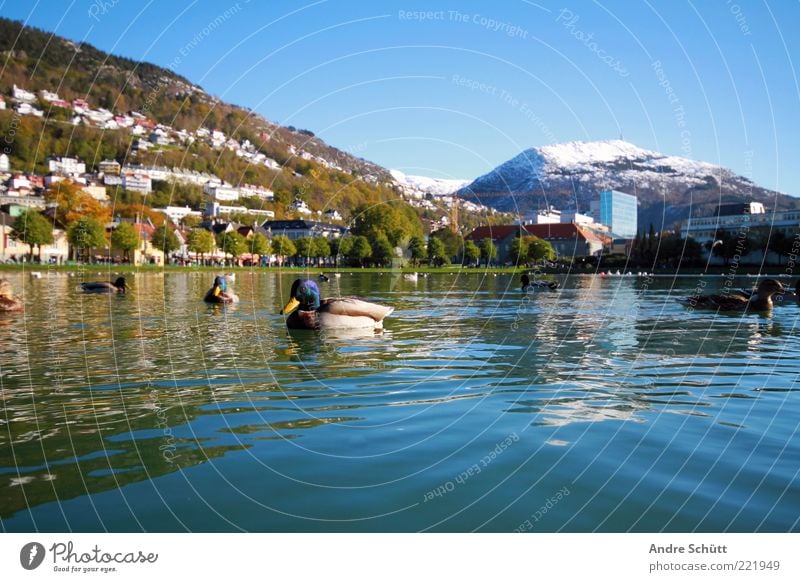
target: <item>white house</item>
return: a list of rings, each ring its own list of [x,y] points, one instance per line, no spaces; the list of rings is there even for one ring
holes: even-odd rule
[[[10,171],[10,161],[8,156],[4,153],[0,155],[0,172],[6,172]]]
[[[175,225],[179,224],[182,219],[189,215],[193,215],[198,217],[202,217],[202,213],[199,211],[195,211],[187,206],[184,207],[168,206],[166,208],[160,209],[154,209],[164,213]]]
[[[204,186],[204,192],[218,201],[234,201],[239,199],[240,195],[239,189],[226,184],[222,184],[209,181]]]
[[[17,86],[14,83],[12,94],[14,99],[22,103],[32,103],[37,100],[35,94]]]
[[[50,172],[65,175],[85,174],[86,170],[86,165],[77,158],[65,157],[52,157],[48,159],[48,168]]]
[[[122,187],[127,190],[146,194],[152,192],[152,182],[151,177],[145,174],[127,172],[122,175]]]

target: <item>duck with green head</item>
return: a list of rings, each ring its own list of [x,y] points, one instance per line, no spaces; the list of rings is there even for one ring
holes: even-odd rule
[[[383,319],[393,312],[394,308],[364,301],[353,297],[321,299],[320,290],[315,281],[298,279],[292,285],[289,301],[280,312],[286,316],[287,326],[291,329],[363,329],[367,328],[382,329]]]
[[[81,285],[82,291],[85,293],[114,293],[125,294],[127,290],[127,285],[125,277],[119,276],[113,283],[101,281],[86,282]]]

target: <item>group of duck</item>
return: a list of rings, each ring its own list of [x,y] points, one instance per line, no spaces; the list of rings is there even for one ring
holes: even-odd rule
[[[289,300],[281,311],[286,318],[287,326],[292,329],[381,329],[385,318],[394,311],[393,307],[373,303],[354,297],[322,298],[319,286],[312,279],[297,279],[292,284]],[[724,312],[769,312],[776,303],[785,305],[800,300],[800,280],[796,283],[794,291],[787,289],[776,279],[765,279],[753,290],[736,290],[724,294],[698,295],[678,300],[686,307]],[[235,276],[231,274],[216,277],[211,287],[204,296],[204,301],[213,304],[231,304],[239,302],[239,298],[227,285]],[[83,293],[107,293],[126,294],[128,287],[124,277],[119,277],[113,282],[94,281],[81,284]],[[0,279],[0,312],[23,311],[23,302],[14,295],[12,287],[6,279]],[[539,289],[556,290],[559,286],[557,282],[533,281],[526,273],[521,276],[521,290],[526,293]]]

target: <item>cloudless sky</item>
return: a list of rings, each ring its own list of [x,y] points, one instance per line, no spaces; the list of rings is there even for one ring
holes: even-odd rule
[[[333,146],[406,173],[448,178],[474,178],[529,147],[576,140],[624,139],[645,148],[724,165],[765,187],[800,196],[800,40],[794,32],[800,22],[800,1],[764,2],[754,0],[634,1],[549,0],[364,2],[355,0],[281,1],[58,0],[0,1],[0,14],[112,53],[168,67],[226,101],[253,108],[270,120],[311,130]]]

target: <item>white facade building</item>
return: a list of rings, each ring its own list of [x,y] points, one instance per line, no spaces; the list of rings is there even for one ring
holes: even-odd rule
[[[85,163],[76,158],[66,157],[48,158],[48,168],[50,172],[63,175],[69,175],[82,174],[86,173],[86,167]]]

